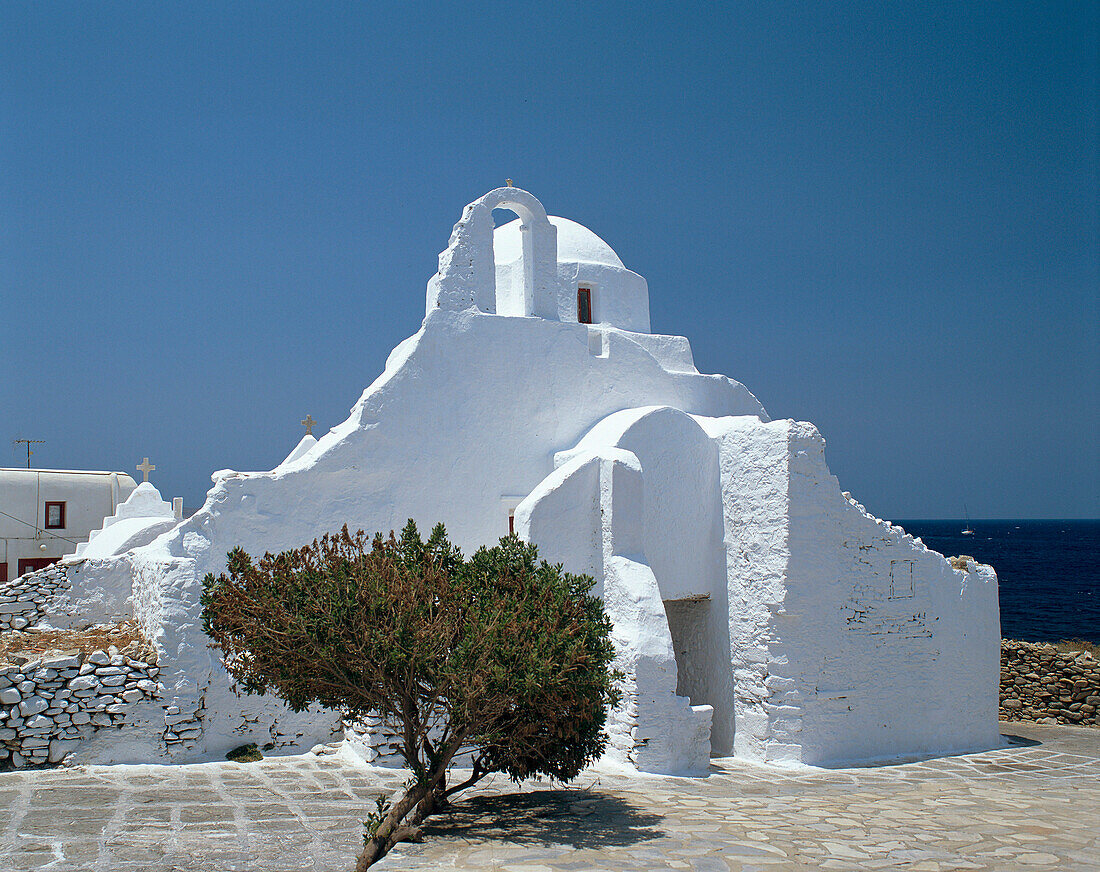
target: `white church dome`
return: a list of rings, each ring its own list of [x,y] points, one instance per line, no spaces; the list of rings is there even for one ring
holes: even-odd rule
[[[548,216],[549,222],[557,228],[557,256],[559,262],[582,262],[599,264],[624,269],[624,265],[612,248],[596,234],[581,224],[562,217]],[[494,238],[494,259],[499,264],[512,263],[521,257],[522,251],[519,228],[521,222],[518,218],[495,229]]]

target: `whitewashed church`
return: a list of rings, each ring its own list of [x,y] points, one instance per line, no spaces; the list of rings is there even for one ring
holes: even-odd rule
[[[344,525],[369,531],[399,529],[410,516],[425,530],[439,520],[467,553],[514,530],[568,570],[593,574],[615,627],[620,667],[627,675],[623,702],[610,721],[610,760],[652,772],[705,772],[710,756],[734,756],[775,764],[833,764],[977,749],[996,745],[1000,638],[996,577],[991,568],[963,560],[961,570],[890,523],[875,519],[844,492],[826,467],[823,438],[810,423],[770,419],[759,401],[738,381],[696,371],[688,339],[651,332],[648,285],[596,234],[567,219],[548,216],[535,196],[511,186],[492,191],[466,207],[428,285],[424,324],[391,352],[383,373],[366,389],[344,421],[319,438],[307,437],[281,465],[264,474],[220,471],[201,511],[142,546],[81,559],[81,583],[118,591],[159,651],[163,699],[142,702],[128,729],[91,738],[73,759],[112,761],[211,759],[248,740],[293,751],[327,739],[340,727],[334,712],[291,713],[275,700],[237,695],[197,621],[202,577],[224,570],[226,553],[238,545],[255,554],[297,546]],[[495,208],[511,209],[519,218],[494,230]]]

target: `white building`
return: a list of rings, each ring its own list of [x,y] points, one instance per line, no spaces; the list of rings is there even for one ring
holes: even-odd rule
[[[91,471],[6,468],[0,470],[0,560],[0,582],[49,565],[70,554],[96,530],[137,487],[135,480],[125,473]]]
[[[713,754],[777,763],[835,763],[986,748],[996,743],[1000,635],[996,578],[989,566],[958,569],[895,526],[870,516],[842,491],[825,464],[824,440],[811,424],[771,420],[755,397],[736,380],[697,372],[687,338],[651,333],[647,285],[594,233],[566,219],[549,218],[532,194],[508,186],[467,205],[428,285],[426,315],[419,330],[392,350],[382,374],[364,391],[347,419],[267,473],[220,471],[201,511],[136,551],[80,564],[84,582],[131,599],[135,614],[160,652],[164,718],[152,728],[93,742],[76,755],[89,761],[213,758],[248,740],[294,749],[326,738],[337,722],[332,712],[294,714],[272,699],[237,696],[197,620],[203,575],[224,571],[226,553],[239,545],[255,555],[297,546],[343,526],[388,532],[413,517],[423,530],[442,520],[454,541],[468,551],[515,530],[569,570],[593,574],[613,622],[626,693],[609,726],[611,759],[651,771],[700,772]],[[494,230],[493,208],[511,209],[520,219]]]

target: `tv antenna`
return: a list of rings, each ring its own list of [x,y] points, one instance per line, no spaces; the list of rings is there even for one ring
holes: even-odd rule
[[[27,468],[31,469],[30,459],[33,453],[31,449],[31,444],[45,444],[45,440],[15,439],[13,442],[13,447],[19,444],[26,444],[27,462]]]

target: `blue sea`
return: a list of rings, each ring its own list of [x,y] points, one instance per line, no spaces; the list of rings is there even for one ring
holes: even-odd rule
[[[973,520],[969,523],[975,535],[960,535],[967,523],[962,520],[893,521],[934,550],[948,556],[966,554],[993,566],[998,574],[1002,637],[1031,641],[1052,641],[1077,638],[1100,643],[1100,520]]]

